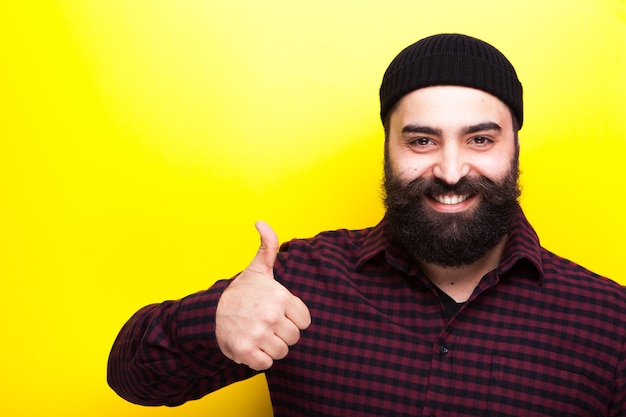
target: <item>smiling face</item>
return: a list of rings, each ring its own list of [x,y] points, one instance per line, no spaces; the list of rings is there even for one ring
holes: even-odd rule
[[[385,203],[391,228],[398,239],[417,259],[445,267],[457,267],[474,263],[508,234],[517,211],[518,185],[518,154],[516,134],[511,113],[507,106],[494,96],[479,90],[455,86],[436,86],[416,90],[403,97],[391,114],[387,128],[387,139],[385,157]]]

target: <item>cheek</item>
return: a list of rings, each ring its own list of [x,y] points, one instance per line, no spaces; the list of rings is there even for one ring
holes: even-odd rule
[[[480,175],[497,182],[503,179],[508,174],[511,169],[512,156],[504,155],[496,158],[479,158],[473,165],[473,171]]]
[[[400,154],[395,157],[391,157],[391,162],[390,166],[393,174],[398,178],[404,181],[409,181],[427,174],[429,165],[428,158],[411,153],[410,155],[406,154],[404,155]]]
[[[385,155],[387,164],[394,176],[404,181],[410,181],[418,177],[425,175],[428,169],[428,165],[431,164],[429,156],[415,153],[405,147],[398,146],[398,144],[393,142],[387,144]]]

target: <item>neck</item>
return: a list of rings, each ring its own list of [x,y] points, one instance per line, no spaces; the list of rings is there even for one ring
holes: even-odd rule
[[[484,275],[498,267],[507,241],[506,236],[493,248],[477,261],[471,264],[453,268],[440,266],[422,261],[418,261],[419,266],[431,282],[447,294],[457,302],[464,302],[468,300]]]

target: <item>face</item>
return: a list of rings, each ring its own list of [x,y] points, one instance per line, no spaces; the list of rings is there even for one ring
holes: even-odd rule
[[[459,267],[476,262],[508,234],[517,212],[517,199],[519,195],[517,140],[510,109],[496,97],[479,90],[454,86],[438,86],[415,90],[401,99],[389,118],[385,158],[385,201],[388,221],[395,236],[417,259],[445,267]]]

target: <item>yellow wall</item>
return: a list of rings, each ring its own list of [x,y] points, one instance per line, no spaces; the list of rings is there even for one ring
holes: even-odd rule
[[[626,4],[624,0],[519,1],[321,0],[312,2],[239,0],[179,1],[88,0],[22,1],[0,2],[0,332],[0,416],[271,416],[270,405],[262,376],[175,409],[138,407],[125,403],[106,387],[105,366],[109,348],[122,323],[140,306],[207,288],[215,279],[231,276],[251,259],[259,242],[252,223],[259,218],[272,223],[281,238],[304,237],[323,229],[372,226],[382,215],[380,196],[382,134],[378,116],[377,90],[384,68],[398,51],[420,37],[439,32],[462,32],[489,40],[514,61],[525,88],[526,119],[521,133],[524,207],[548,248],[626,284],[624,161],[626,153]]]

